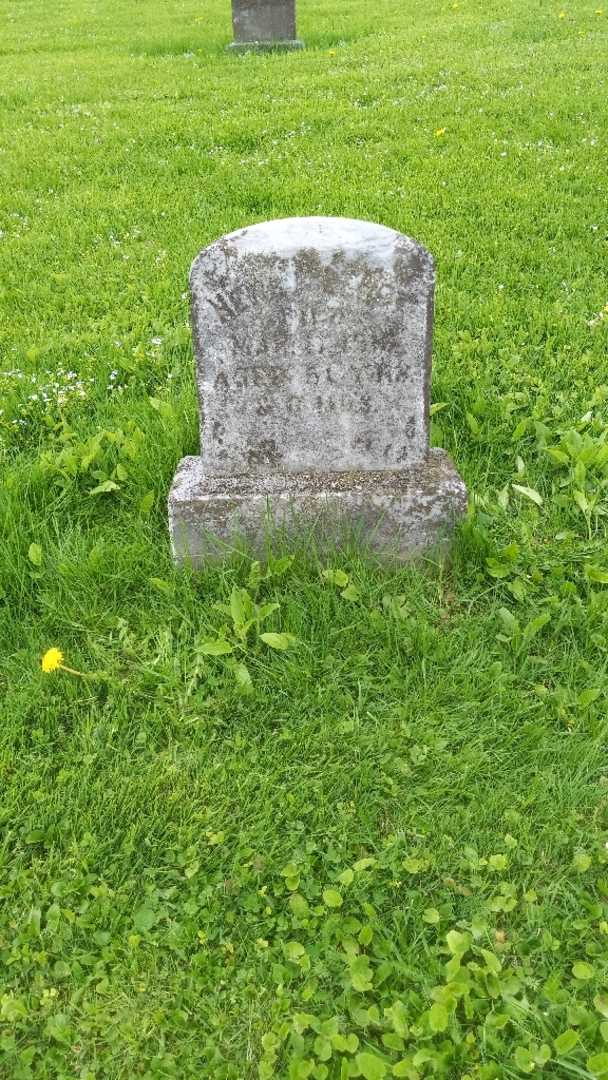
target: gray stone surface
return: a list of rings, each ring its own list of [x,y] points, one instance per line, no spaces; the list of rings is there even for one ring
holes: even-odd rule
[[[202,454],[207,472],[228,475],[252,472],[358,469],[374,470],[400,467],[424,459],[429,446],[428,405],[434,276],[431,256],[412,240],[386,227],[348,219],[296,218],[257,225],[226,236],[202,252],[193,264],[190,279],[202,427]]]
[[[298,218],[255,225],[224,237],[201,252],[191,269],[192,316],[201,418],[201,458],[186,458],[178,468],[170,496],[170,525],[175,558],[196,563],[236,541],[259,547],[268,528],[276,524],[293,531],[315,521],[318,532],[335,543],[346,526],[358,529],[376,551],[407,557],[443,540],[466,505],[466,489],[448,457],[441,451],[429,451],[429,397],[434,279],[432,256],[411,239],[383,226],[348,219]]]
[[[273,48],[303,48],[303,43],[296,36],[295,0],[232,0],[232,17],[234,41],[229,48],[239,50]]]
[[[176,561],[198,567],[207,559],[241,549],[261,553],[275,531],[302,536],[312,528],[316,541],[338,546],[345,535],[353,535],[363,546],[384,557],[401,560],[414,557],[429,549],[444,547],[450,536],[455,518],[466,512],[467,491],[446,452],[433,448],[426,461],[402,470],[274,474],[264,478],[258,476],[222,477],[207,475],[202,457],[184,457],[176,472],[170,499],[170,523],[172,547]]]

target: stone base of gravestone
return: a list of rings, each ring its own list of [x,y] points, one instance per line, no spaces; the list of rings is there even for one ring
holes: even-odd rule
[[[175,475],[169,502],[170,529],[173,554],[178,563],[200,567],[206,560],[245,549],[260,554],[277,533],[300,539],[312,530],[317,543],[336,546],[346,537],[353,538],[381,557],[405,561],[432,549],[439,550],[448,542],[456,519],[467,511],[467,491],[446,452],[434,448],[424,463],[407,469],[376,472],[319,472],[260,477],[236,476],[231,478],[206,475],[202,458],[194,456],[183,459]]]
[[[234,40],[227,48],[231,51],[241,52],[252,51],[295,50],[303,49],[304,43],[296,37],[295,0],[232,0],[232,16]]]
[[[197,566],[210,556],[244,544],[258,551],[273,530],[302,535],[313,525],[320,539],[336,545],[343,533],[357,532],[367,546],[383,555],[407,558],[443,543],[466,508],[466,488],[445,451],[429,449],[429,408],[434,281],[433,258],[412,239],[384,226],[347,219],[312,217],[262,223],[225,236],[201,252],[191,269],[192,319],[201,420],[201,456],[185,458],[178,467],[169,498],[170,529],[175,560]]]
[[[256,41],[238,42],[233,42],[226,46],[227,51],[236,53],[259,52],[288,51],[294,51],[301,50],[305,48],[304,42],[298,38],[291,40]]]

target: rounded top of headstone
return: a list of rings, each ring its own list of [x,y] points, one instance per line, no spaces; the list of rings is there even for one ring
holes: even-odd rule
[[[308,216],[272,220],[245,227],[224,236],[199,254],[193,265],[193,271],[199,259],[204,259],[206,253],[220,248],[235,255],[277,255],[286,260],[305,250],[314,250],[320,259],[330,261],[338,254],[351,259],[364,259],[367,263],[383,266],[390,262],[395,254],[418,256],[420,270],[433,270],[433,262],[431,254],[413,239],[389,227],[367,221],[340,217]]]

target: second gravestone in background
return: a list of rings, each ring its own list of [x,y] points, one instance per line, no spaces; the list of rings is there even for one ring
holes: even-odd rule
[[[232,17],[234,40],[228,48],[237,51],[248,51],[282,49],[301,49],[305,46],[296,36],[295,0],[232,0]]]
[[[403,559],[442,541],[466,506],[466,488],[444,450],[429,449],[429,404],[434,281],[432,257],[416,242],[384,226],[348,219],[312,217],[281,220],[252,226],[223,237],[200,253],[191,270],[192,313],[201,419],[201,457],[187,457],[178,466],[169,500],[171,537],[175,559],[198,565],[208,556],[243,542],[259,548],[268,529],[277,524],[294,530],[315,523],[320,537],[339,538],[341,529],[354,527],[374,550]]]

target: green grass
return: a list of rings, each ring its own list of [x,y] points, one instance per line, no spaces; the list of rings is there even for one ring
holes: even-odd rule
[[[438,1077],[478,1080],[538,1074],[585,1078],[608,1075],[608,885],[607,632],[608,333],[606,171],[608,11],[600,1],[542,2],[300,0],[298,29],[309,47],[301,54],[235,57],[223,52],[229,37],[229,0],[64,0],[60,5],[18,0],[0,11],[0,377],[2,458],[0,576],[0,1076],[5,1080],[115,1080],[119,1078]],[[171,568],[165,499],[178,458],[197,449],[196,412],[186,290],[189,264],[199,249],[228,230],[266,218],[309,212],[370,218],[409,233],[432,250],[438,264],[433,441],[450,450],[471,491],[471,510],[449,564],[380,570],[353,549],[328,556],[276,550],[259,570],[245,559],[188,576]],[[279,604],[259,629],[296,636],[287,651],[271,650],[254,627],[238,636],[244,610],[251,602]],[[56,645],[84,676],[40,671],[41,654]],[[235,645],[225,657],[207,654],[218,633]]]

